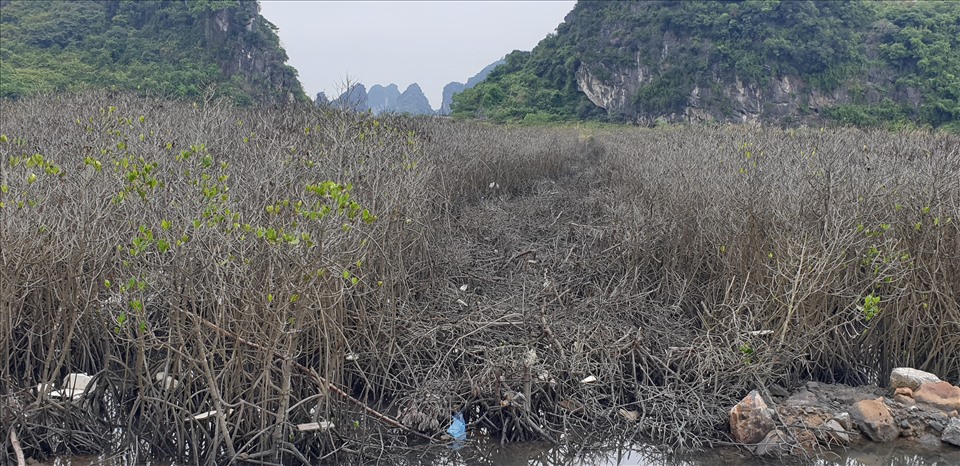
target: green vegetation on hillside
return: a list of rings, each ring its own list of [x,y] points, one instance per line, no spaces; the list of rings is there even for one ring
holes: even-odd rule
[[[532,52],[515,52],[480,85],[455,97],[453,115],[464,117],[484,117],[498,122],[530,120],[562,120],[592,118],[620,120],[639,114],[656,115],[680,111],[688,102],[693,87],[709,88],[738,79],[764,85],[774,78],[796,75],[812,89],[827,93],[843,86],[851,92],[853,103],[833,109],[830,116],[847,123],[874,124],[904,119],[939,127],[960,120],[960,2],[871,2],[858,0],[842,2],[760,0],[756,1],[706,2],[666,1],[579,2],[555,34],[547,37]],[[580,65],[605,84],[616,85],[615,75],[624,75],[641,67],[654,70],[654,77],[633,95],[632,107],[618,115],[596,109],[578,89],[575,76]],[[890,98],[876,103],[864,97],[870,90]],[[722,107],[726,102],[716,101],[709,104]]]
[[[290,92],[297,100],[308,101],[296,77],[296,71],[284,63],[288,58],[280,46],[275,27],[258,14],[256,0],[136,1],[99,0],[95,1],[11,1],[0,8],[0,97],[16,98],[32,94],[95,88],[129,90],[170,97],[195,97],[213,88],[215,95],[229,98],[240,104],[262,101],[283,101]],[[263,62],[265,71],[257,73],[239,69],[237,55],[242,51]]]
[[[532,52],[515,51],[505,56],[505,63],[494,69],[487,78],[476,86],[454,96],[453,116],[465,116],[486,118],[499,122],[509,121],[542,122],[576,119],[588,119],[601,117],[604,112],[593,104],[578,90],[574,74],[579,63],[573,56],[568,47],[561,45],[562,36],[552,34],[542,41]]]

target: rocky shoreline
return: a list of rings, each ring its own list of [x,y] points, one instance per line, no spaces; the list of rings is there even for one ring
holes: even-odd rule
[[[960,387],[941,380],[934,374],[910,368],[897,368],[892,371],[888,388],[873,386],[850,387],[846,385],[809,382],[793,393],[752,391],[730,410],[731,437],[738,444],[745,445],[757,456],[770,457],[810,455],[829,448],[868,442],[889,442],[902,438],[926,447],[960,448]]]

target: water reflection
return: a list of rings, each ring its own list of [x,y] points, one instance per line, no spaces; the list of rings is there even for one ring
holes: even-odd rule
[[[366,461],[362,464],[378,463],[405,466],[567,466],[706,466],[719,465],[742,466],[765,466],[770,464],[835,466],[960,466],[960,449],[947,446],[937,449],[924,448],[908,442],[895,442],[887,444],[864,444],[853,450],[839,450],[828,452],[819,459],[795,459],[780,461],[754,458],[745,451],[734,449],[716,449],[706,452],[687,455],[675,455],[653,447],[640,445],[585,448],[572,445],[554,446],[546,443],[532,442],[502,445],[486,438],[467,442],[462,448],[456,449],[435,446],[428,448],[414,449],[397,456],[381,457],[375,461]],[[48,466],[132,466],[136,464],[155,466],[175,466],[165,462],[139,462],[131,455],[116,455],[96,457],[61,457],[43,465]]]
[[[719,465],[742,466],[765,466],[771,463],[828,466],[960,466],[960,449],[947,446],[937,449],[924,448],[908,442],[895,442],[887,444],[867,444],[859,446],[857,450],[838,450],[827,452],[819,458],[799,458],[776,461],[756,458],[745,451],[731,448],[723,448],[695,454],[677,455],[655,448],[641,445],[625,446],[621,445],[587,449],[570,446],[556,446],[536,442],[502,445],[493,441],[480,440],[472,442],[462,449],[456,451],[433,448],[410,454],[398,463],[407,466],[441,465],[446,466],[555,466],[566,465],[589,466],[706,466]]]

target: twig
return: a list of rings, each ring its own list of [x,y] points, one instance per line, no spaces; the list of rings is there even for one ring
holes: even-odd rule
[[[9,434],[10,441],[17,459],[17,466],[26,466],[26,462],[15,428],[11,426]]]

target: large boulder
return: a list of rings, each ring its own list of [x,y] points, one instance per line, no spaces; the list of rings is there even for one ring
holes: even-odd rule
[[[729,418],[732,438],[735,442],[743,444],[756,444],[762,441],[775,427],[771,411],[758,392],[752,391],[731,409]]]
[[[955,410],[960,410],[960,387],[954,386],[947,382],[941,381],[930,383],[922,383],[917,390],[914,391],[913,397],[916,402],[925,404],[947,412]]]
[[[899,435],[899,430],[895,423],[892,415],[885,403],[883,398],[881,397],[874,400],[865,400],[855,403],[852,407],[850,413],[857,427],[872,440],[878,442],[888,442],[896,439]]]
[[[939,377],[934,374],[912,368],[902,367],[893,369],[890,376],[890,385],[893,389],[904,387],[915,390],[923,383],[931,383],[940,382]]]
[[[942,441],[960,447],[960,418],[952,418],[947,426],[943,431],[941,438]]]

